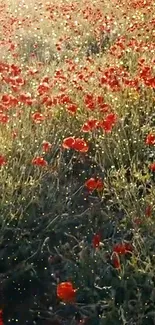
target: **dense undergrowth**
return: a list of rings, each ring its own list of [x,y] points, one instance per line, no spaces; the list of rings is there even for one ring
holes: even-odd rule
[[[155,76],[154,64],[155,42],[155,30],[154,1],[149,0],[113,1],[83,1],[43,1],[38,2],[7,0],[0,3],[1,22],[0,27],[0,292],[1,324],[74,325],[82,324],[89,325],[155,325],[155,256],[154,252],[155,206]]]

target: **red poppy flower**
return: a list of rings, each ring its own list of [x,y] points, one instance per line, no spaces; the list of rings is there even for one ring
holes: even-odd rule
[[[104,113],[108,113],[106,112],[110,111],[111,107],[109,104],[103,103],[105,104],[101,104],[100,107],[100,112]]]
[[[73,284],[70,282],[63,282],[57,285],[57,297],[65,302],[73,302],[75,301],[76,293],[77,289],[75,289],[73,288]]]
[[[31,97],[31,94],[29,93],[22,93],[19,97],[19,101],[24,104],[28,104],[29,105],[33,103],[33,101]]]
[[[93,95],[91,94],[87,94],[86,96],[85,94],[84,102],[87,108],[91,110],[94,110],[96,107],[95,99]]]
[[[3,63],[4,62],[0,62],[0,73],[4,72],[8,72],[9,70],[9,64]]]
[[[131,243],[127,242],[123,244],[125,244],[125,247],[126,253],[132,253],[133,249],[133,247]]]
[[[19,87],[12,85],[11,88],[14,92],[19,93]]]
[[[88,149],[89,149],[87,144],[84,139],[76,138],[72,137],[68,137],[63,140],[62,147],[65,149],[73,149],[79,152],[83,152],[84,153],[88,151]]]
[[[34,68],[29,68],[28,70],[28,74],[32,76],[33,76],[38,73],[38,70]]]
[[[152,77],[152,78],[145,80],[145,85],[151,87],[151,88],[155,88],[155,77]]]
[[[49,152],[50,148],[51,150],[52,144],[51,143],[47,141],[43,141],[42,146],[43,152]]]
[[[119,243],[115,244],[113,248],[113,252],[114,252],[120,255],[124,255],[128,253],[131,253],[133,249],[132,245],[129,243]]]
[[[7,106],[8,107],[15,107],[18,103],[18,99],[13,96],[8,94],[3,94],[1,99],[3,104]]]
[[[3,312],[4,311],[0,310],[0,325],[4,325],[3,318]]]
[[[16,87],[17,86],[23,86],[25,84],[25,80],[21,77],[15,77],[14,79]]]
[[[151,133],[147,135],[145,142],[147,145],[155,145],[155,134],[153,134]]]
[[[104,102],[104,97],[102,96],[97,96],[96,100],[98,105],[102,105]]]
[[[101,179],[97,179],[96,184],[96,188],[98,191],[102,191],[104,187],[103,181]]]
[[[32,114],[32,119],[34,123],[39,124],[45,120],[45,116],[39,112],[34,112],[36,113]]]
[[[32,163],[34,165],[39,166],[43,166],[41,167],[47,166],[48,163],[47,162],[43,157],[35,157],[37,158],[33,158]]]
[[[6,163],[6,158],[2,155],[0,155],[0,167],[5,165]]]
[[[44,76],[42,80],[42,83],[49,83],[49,76]]]
[[[94,101],[94,96],[91,94],[86,94],[84,100],[84,101],[86,105],[89,104],[89,103]]]
[[[72,149],[74,145],[75,141],[74,137],[69,137],[67,139],[66,137],[63,141],[62,146],[64,149]]]
[[[17,130],[13,130],[12,134],[12,138],[15,139],[17,136],[18,135],[18,131]]]
[[[92,131],[96,126],[97,128],[98,123],[97,119],[93,119],[89,120],[85,123],[83,125],[81,130],[84,132],[87,132]]]
[[[72,104],[72,102],[70,98],[67,94],[61,94],[59,97],[59,103],[60,105],[65,104]]]
[[[9,116],[5,114],[0,113],[0,123],[5,124],[9,121]]]
[[[21,71],[21,67],[20,69],[17,65],[13,64],[11,64],[10,68],[11,68],[10,74],[14,76],[16,76],[20,75]]]
[[[155,172],[155,162],[149,165],[149,169],[153,172]]]
[[[148,205],[145,210],[145,214],[147,217],[151,217],[152,211],[152,206],[150,205]]]
[[[43,95],[43,94],[48,92],[50,88],[49,84],[47,82],[44,82],[40,83],[40,84],[37,89],[39,94],[39,95]]]
[[[76,137],[75,142],[73,147],[76,151],[85,153],[88,152],[89,147],[88,146],[84,139],[78,138],[77,139]]]
[[[85,185],[85,186],[90,192],[95,190],[99,190],[99,191],[103,189],[104,185],[102,180],[100,179],[91,178],[87,180],[84,185]]]
[[[113,127],[116,122],[117,118],[116,114],[112,113],[108,115],[107,116],[102,123],[102,126],[105,132],[111,132],[111,131]]]
[[[93,247],[95,248],[99,247],[101,240],[101,235],[100,234],[96,234],[93,236],[92,243]]]
[[[114,268],[119,269],[121,268],[121,265],[119,255],[115,252],[113,252],[112,255],[111,260],[112,258],[112,263],[114,267]]]
[[[77,110],[77,105],[73,104],[71,104],[67,106],[67,109],[70,113],[75,114]]]
[[[146,80],[144,79],[149,78],[151,77],[151,67],[147,66],[143,66],[145,67],[142,67],[139,74],[141,79],[142,79]]]

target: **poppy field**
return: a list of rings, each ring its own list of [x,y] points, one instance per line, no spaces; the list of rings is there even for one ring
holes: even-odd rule
[[[1,0],[0,5],[0,209],[0,325],[155,325],[155,151],[155,0],[63,0],[57,1]]]

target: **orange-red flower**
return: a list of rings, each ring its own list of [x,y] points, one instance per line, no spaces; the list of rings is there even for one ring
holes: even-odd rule
[[[78,138],[77,139],[76,137],[75,142],[73,147],[76,151],[85,153],[87,152],[89,148],[87,144],[84,139]]]
[[[32,119],[34,123],[39,124],[45,120],[45,116],[39,112],[34,112],[36,113],[32,114]]]
[[[19,97],[19,101],[24,104],[31,105],[32,104],[34,100],[32,98],[30,93],[21,93]]]
[[[8,94],[3,94],[1,99],[2,103],[8,107],[8,108],[15,107],[17,104],[18,106],[18,99],[13,96],[14,95]]]
[[[85,187],[89,190],[88,191],[92,192],[91,191],[97,190],[101,191],[104,187],[103,181],[100,179],[96,179],[92,177],[93,178],[88,179],[85,183],[85,185],[84,183]]]
[[[6,158],[2,155],[0,155],[0,167],[5,165],[6,163]]]
[[[87,152],[89,148],[87,144],[84,139],[71,137],[70,137],[63,139],[62,147],[65,149],[73,149],[79,152],[83,152],[83,153]]]
[[[43,141],[42,146],[43,152],[49,152],[50,148],[51,150],[52,144],[51,143],[47,141]]]
[[[8,123],[9,119],[9,116],[5,114],[1,113],[0,114],[0,123],[4,124]]]
[[[153,134],[151,133],[147,135],[145,142],[147,145],[155,145],[155,134]]]
[[[114,267],[114,268],[118,269],[122,268],[121,267],[120,259],[118,253],[114,252],[112,254],[111,260],[112,258],[112,263]]]
[[[120,255],[124,255],[128,253],[131,253],[133,251],[133,247],[130,243],[124,242],[126,243],[118,243],[113,246],[113,252],[114,252]]]
[[[151,217],[152,211],[152,206],[150,205],[148,205],[145,210],[145,214],[147,217]]]
[[[149,169],[153,172],[155,172],[155,162],[149,165]]]
[[[83,124],[81,131],[82,130],[83,132],[87,132],[91,131],[96,128],[98,124],[98,120],[96,119],[91,119],[87,121]]]
[[[116,122],[117,118],[116,114],[112,113],[111,113],[109,114],[108,114],[101,124],[101,125],[105,132],[111,132],[112,129]]]
[[[43,95],[43,94],[48,92],[50,88],[49,84],[46,82],[41,82],[37,89],[39,94],[39,95]]]
[[[63,148],[66,149],[72,149],[75,143],[75,138],[73,137],[68,137],[64,139],[62,145]]]
[[[67,106],[67,109],[70,113],[75,114],[77,110],[77,105],[75,104],[71,104]]]
[[[43,157],[37,157],[32,159],[32,164],[38,166],[43,166],[41,167],[47,166],[48,163],[47,162]]]
[[[0,310],[0,325],[4,325],[3,318],[3,312],[4,311]]]
[[[99,234],[94,234],[92,241],[92,244],[94,248],[95,248],[99,247],[101,240],[101,235]]]
[[[57,285],[57,297],[65,302],[74,302],[76,297],[76,291],[78,290],[73,288],[73,284],[70,282],[63,282]]]

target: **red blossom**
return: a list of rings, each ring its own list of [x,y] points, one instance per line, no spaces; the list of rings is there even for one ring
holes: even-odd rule
[[[0,167],[6,165],[6,158],[2,155],[0,155]]]
[[[0,310],[0,325],[4,325],[3,318],[3,312],[4,311]]]
[[[18,76],[21,72],[21,68],[20,68],[16,65],[15,64],[11,64],[10,69],[11,70],[10,73],[12,76]]]
[[[24,104],[30,105],[34,102],[33,101],[31,97],[31,94],[29,93],[22,93],[21,95],[20,93],[19,100],[20,102]]]
[[[47,161],[42,157],[36,157],[32,159],[32,164],[34,165],[43,167],[48,165]]]
[[[84,102],[87,108],[91,110],[94,110],[96,107],[95,99],[93,95],[91,94],[86,94],[84,98]]]
[[[77,110],[77,105],[75,104],[71,104],[67,106],[67,109],[70,113],[75,114]]]
[[[42,83],[49,83],[49,76],[44,76],[42,80]]]
[[[94,234],[93,238],[92,239],[92,244],[94,248],[100,247],[99,246],[101,241],[101,235],[99,234]]]
[[[153,172],[155,172],[155,162],[149,165],[149,169]]]
[[[104,187],[103,181],[100,179],[91,178],[89,179],[84,183],[86,184],[84,184],[88,191],[91,191],[89,192],[96,190],[101,191]]]
[[[75,142],[73,147],[76,151],[84,153],[88,152],[89,147],[88,146],[84,139],[78,138],[77,139],[76,137]]]
[[[145,210],[145,214],[147,217],[151,217],[152,211],[152,206],[150,205],[148,205]]]
[[[43,141],[42,146],[43,152],[49,152],[52,146],[52,144],[51,143],[47,141]]]
[[[18,103],[18,99],[13,96],[14,95],[8,94],[3,94],[1,99],[2,103],[8,107],[13,107],[17,105]]]
[[[118,253],[117,252],[113,252],[112,255],[111,260],[112,258],[112,263],[115,269],[120,269],[121,267],[120,259]]]
[[[87,144],[84,139],[71,137],[70,137],[63,139],[62,147],[65,149],[73,149],[79,152],[83,152],[83,153],[87,152],[89,148]]]
[[[104,120],[100,123],[100,125],[104,130],[106,132],[111,132],[113,127],[115,124],[117,120],[117,115],[113,113],[109,113],[111,114],[108,114]]]
[[[145,142],[145,144],[150,145],[155,145],[155,134],[150,133],[150,134],[147,135]]]
[[[86,121],[83,125],[81,130],[84,132],[88,132],[93,130],[93,129],[97,127],[98,123],[98,120],[96,119],[93,119]]]
[[[104,184],[102,180],[101,179],[97,179],[96,184],[96,188],[98,191],[102,191],[104,187]]]
[[[19,86],[23,86],[25,84],[25,80],[21,77],[18,77],[18,76],[14,78],[14,85]]]
[[[36,112],[32,114],[32,119],[34,123],[39,124],[45,120],[45,116],[39,112]]]
[[[76,297],[76,291],[78,290],[73,288],[73,284],[70,282],[63,282],[57,285],[57,297],[63,301],[67,303],[69,303],[74,302]]]
[[[72,104],[72,102],[70,98],[67,94],[62,94],[58,97],[59,101],[60,106],[61,105],[65,104],[63,105],[68,104]]]
[[[37,90],[39,94],[39,95],[43,95],[43,94],[48,92],[50,88],[49,84],[46,82],[41,82],[38,87]]]
[[[114,252],[120,255],[124,255],[128,253],[131,253],[133,249],[132,245],[130,243],[126,243],[126,242],[124,243],[118,243],[113,246],[113,252]]]
[[[0,123],[4,124],[8,123],[9,119],[9,116],[5,114],[1,113],[0,114]]]
[[[75,141],[75,138],[73,137],[70,137],[66,138],[63,140],[62,147],[65,149],[72,149],[74,145]]]
[[[149,87],[154,88],[155,88],[155,77],[150,77],[152,78],[146,78],[148,79],[144,80],[144,84]]]

